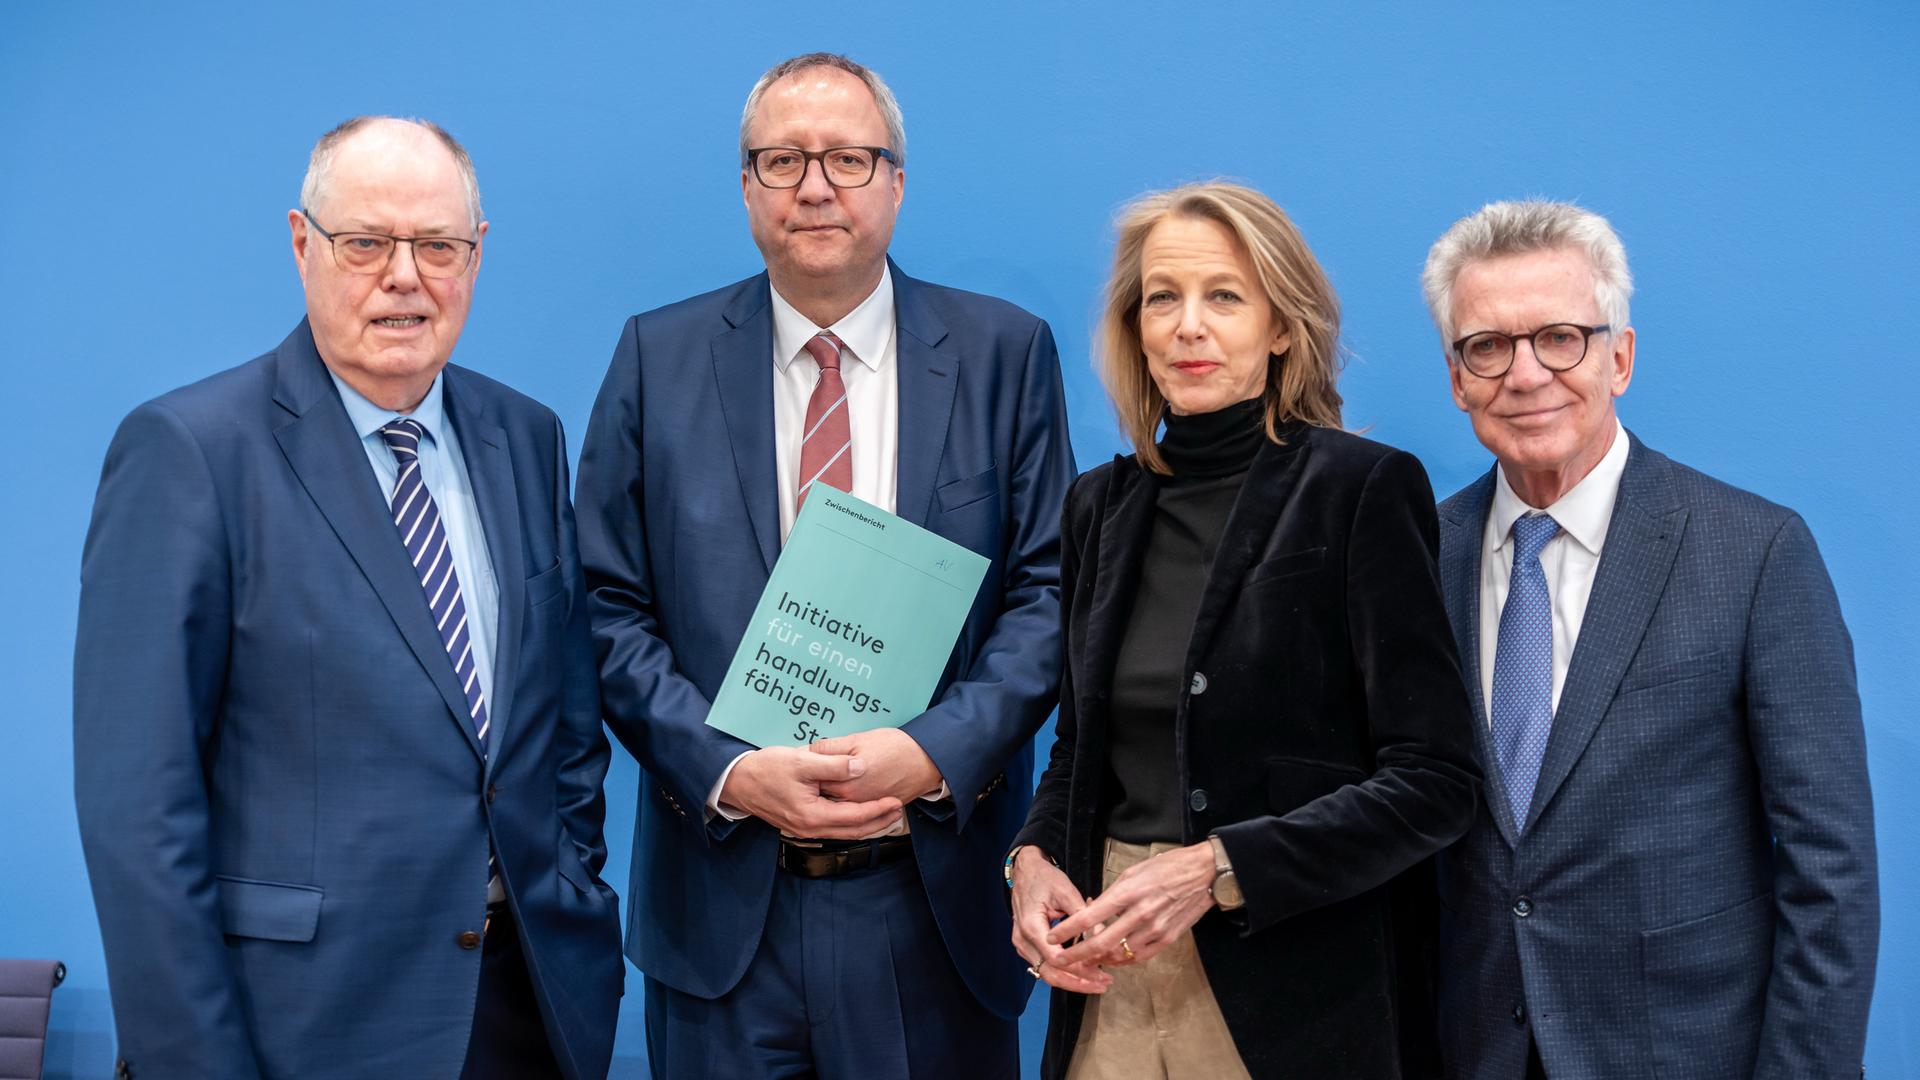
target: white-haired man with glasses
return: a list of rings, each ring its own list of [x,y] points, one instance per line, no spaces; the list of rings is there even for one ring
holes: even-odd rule
[[[627,321],[584,438],[578,494],[608,724],[643,765],[627,953],[646,975],[649,1052],[655,1076],[1013,1077],[1017,1070],[1017,1019],[1033,983],[1005,944],[1011,929],[999,863],[1031,800],[1031,737],[1053,706],[1059,677],[1058,547],[1061,504],[1074,473],[1055,346],[1046,323],[1008,303],[908,278],[886,254],[905,188],[906,147],[899,105],[870,68],[823,52],[779,63],[754,85],[740,121],[739,181],[764,273]],[[708,711],[800,505],[823,485],[859,496],[992,560],[930,707],[903,726],[791,747],[755,748],[707,724]]]
[[[607,1074],[622,983],[617,900],[596,874],[604,859],[602,781],[607,765],[562,432],[550,410],[448,359],[465,324],[486,232],[471,160],[450,134],[428,122],[361,116],[320,138],[289,226],[307,317],[270,353],[140,406],[125,420],[108,451],[84,555],[74,694],[77,806],[112,985],[122,1079],[300,1077],[601,1078]]]
[[[1850,639],[1824,565],[1806,525],[1795,513],[1674,462],[1629,434],[1614,413],[1633,376],[1636,342],[1627,307],[1632,287],[1623,246],[1604,218],[1566,203],[1495,202],[1454,224],[1430,250],[1422,285],[1443,344],[1453,397],[1496,466],[1441,505],[1441,580],[1476,710],[1486,794],[1475,827],[1439,860],[1443,909],[1440,1010],[1447,1075],[1467,1080],[1616,1080],[1623,1077],[1794,1078],[1858,1075],[1876,962],[1878,899],[1871,803]]]

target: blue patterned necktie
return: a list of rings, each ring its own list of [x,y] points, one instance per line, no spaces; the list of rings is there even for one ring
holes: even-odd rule
[[[1500,617],[1492,685],[1491,724],[1494,745],[1516,830],[1524,826],[1551,729],[1552,711],[1553,640],[1550,599],[1539,555],[1546,545],[1559,531],[1559,524],[1548,515],[1525,515],[1515,520],[1512,529],[1515,550],[1507,598]]]
[[[444,524],[434,500],[425,487],[420,471],[419,446],[425,429],[414,419],[399,419],[382,426],[380,433],[400,467],[392,498],[392,516],[421,582],[431,613],[465,696],[471,721],[483,755],[487,752],[489,721],[484,695],[473,656],[467,614]]]

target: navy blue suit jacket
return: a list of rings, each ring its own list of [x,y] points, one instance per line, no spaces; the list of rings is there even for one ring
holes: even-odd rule
[[[484,922],[489,841],[515,911],[556,1057],[570,1077],[605,1076],[622,985],[616,897],[594,874],[604,860],[602,782],[610,752],[600,727],[584,586],[577,559],[562,430],[551,411],[499,384],[458,366],[444,369],[445,405],[464,452],[500,591],[490,758],[483,762],[453,670],[365,452],[303,322],[274,352],[138,407],[122,424],[108,452],[84,557],[75,678],[76,797],[107,957],[122,1056],[138,1077],[457,1076],[472,1025],[481,952],[460,940]]]
[[[1441,504],[1441,579],[1475,707],[1486,788],[1474,829],[1440,860],[1443,918],[1440,1016],[1448,1075],[1475,1080],[1522,1080],[1530,1033],[1553,1080],[1858,1077],[1876,959],[1879,902],[1871,806],[1850,639],[1813,537],[1797,514],[1675,463],[1634,439],[1524,829],[1515,829],[1488,730],[1479,659],[1480,620],[1499,616],[1478,610],[1481,545],[1495,480],[1492,472]]]
[[[704,722],[780,549],[773,411],[773,337],[769,280],[763,275],[632,318],[625,326],[583,442],[578,497],[607,723],[645,769],[638,806],[627,949],[636,966],[675,990],[717,998],[739,982],[757,948],[771,903],[778,833],[760,819],[705,821],[704,803],[729,762],[752,747]],[[930,709],[904,726],[936,763],[953,792],[950,808],[917,801],[909,810],[919,870],[951,958],[974,995],[995,1014],[1017,1016],[1033,983],[1012,949],[999,863],[1030,801],[1031,737],[1055,703],[1060,668],[1059,513],[1074,472],[1055,345],[1045,322],[1002,301],[916,281],[894,273],[899,373],[897,514],[992,560]]]

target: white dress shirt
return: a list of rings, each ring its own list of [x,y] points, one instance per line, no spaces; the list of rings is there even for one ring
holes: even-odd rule
[[[843,343],[841,374],[847,395],[853,496],[890,512],[896,510],[898,445],[898,399],[897,322],[890,268],[883,268],[882,278],[869,296],[831,327],[821,329],[772,288],[775,457],[783,545],[796,520],[800,462],[808,402],[820,377],[820,367],[805,350],[806,343],[826,329]],[[720,792],[743,754],[727,766],[709,794],[707,808],[709,820],[715,813],[735,821],[747,816],[719,803]],[[904,818],[878,835],[894,835],[907,831]],[[922,798],[935,800],[949,796],[944,780],[939,790]]]
[[[1509,591],[1514,552],[1511,530],[1515,519],[1542,511],[1559,523],[1560,531],[1547,543],[1539,556],[1551,603],[1552,643],[1552,708],[1556,711],[1581,627],[1628,456],[1628,439],[1617,418],[1612,443],[1603,458],[1591,471],[1544,511],[1529,506],[1512,490],[1502,466],[1497,468],[1495,489],[1483,539],[1479,593],[1480,630],[1479,635],[1481,688],[1489,720],[1500,617]]]
[[[885,269],[873,293],[828,329],[843,344],[841,374],[846,389],[852,465],[852,495],[892,513],[896,507],[898,428],[898,373],[894,295],[889,269]],[[781,523],[780,534],[783,545],[797,517],[797,487],[807,407],[821,371],[805,348],[806,343],[823,331],[775,291],[771,290],[773,333],[775,459]]]

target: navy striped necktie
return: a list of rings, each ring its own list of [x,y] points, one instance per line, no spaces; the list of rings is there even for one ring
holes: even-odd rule
[[[473,657],[470,627],[453,556],[439,510],[422,479],[418,449],[425,430],[416,420],[404,418],[391,421],[379,430],[399,468],[391,505],[394,521],[422,585],[429,609],[464,693],[470,716],[483,756],[488,748],[489,721],[484,692]]]

